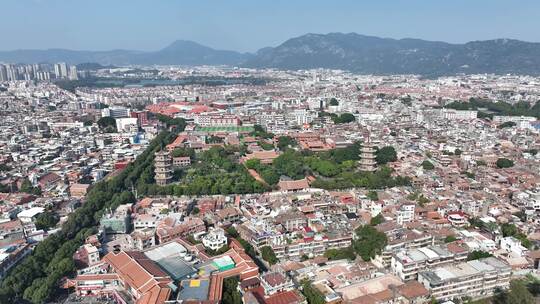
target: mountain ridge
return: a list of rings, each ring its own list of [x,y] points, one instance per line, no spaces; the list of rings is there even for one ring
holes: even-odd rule
[[[428,76],[436,76],[463,73],[471,74],[475,73],[518,74],[540,75],[540,43],[504,38],[472,41],[460,44],[411,38],[394,39],[350,33],[331,33],[325,34],[310,33],[285,40],[279,46],[262,48],[254,53],[243,53],[234,51],[214,49],[189,40],[177,40],[158,51],[142,51],[119,49],[107,51],[79,51],[56,48],[44,50],[24,50],[0,51],[0,61],[15,63],[64,62],[71,64],[94,62],[104,65],[225,65],[258,68],[275,68],[292,70],[318,68],[340,69],[365,74],[416,74]]]

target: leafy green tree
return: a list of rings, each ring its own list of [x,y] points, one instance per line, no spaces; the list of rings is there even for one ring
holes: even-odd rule
[[[37,229],[49,230],[50,229],[55,227],[59,220],[58,216],[54,213],[50,211],[47,211],[40,214],[36,217],[35,224]]]
[[[315,160],[311,162],[310,167],[317,171],[317,172],[323,176],[327,177],[331,177],[337,175],[339,172],[339,167],[334,162],[327,160],[323,160],[315,159]]]
[[[338,260],[343,259],[354,260],[356,257],[356,255],[353,248],[351,247],[346,247],[348,248],[336,249],[329,249],[325,251],[324,256],[330,260]]]
[[[467,259],[468,261],[480,259],[490,257],[493,255],[488,252],[487,252],[479,250],[476,250],[469,253]]]
[[[263,259],[263,260],[267,261],[270,265],[274,265],[275,264],[279,261],[275,254],[273,250],[270,246],[264,246],[260,248],[261,256]]]
[[[498,168],[509,168],[514,166],[514,162],[513,161],[506,158],[498,158],[496,164]]]
[[[242,304],[243,302],[241,293],[238,290],[239,278],[237,277],[230,277],[223,280],[222,303],[225,304]]]
[[[195,157],[195,153],[194,149],[190,148],[176,148],[171,152],[172,157],[190,157],[190,159],[194,159]]]
[[[39,196],[41,193],[42,192],[40,187],[39,186],[33,187],[30,181],[26,178],[25,178],[21,184],[20,191],[21,192],[22,192]]]
[[[449,243],[453,242],[457,240],[455,236],[453,235],[449,235],[445,237],[444,241],[445,243]]]
[[[252,169],[257,171],[261,169],[261,164],[260,159],[256,159],[250,159],[246,161],[245,161],[244,165],[249,169]]]
[[[433,170],[435,168],[433,164],[429,161],[428,160],[424,160],[421,165],[424,170]]]
[[[313,286],[310,281],[306,279],[301,282],[302,292],[308,304],[325,304],[326,302],[324,296],[319,290],[314,287]]]
[[[522,280],[514,280],[510,282],[510,290],[507,295],[506,300],[506,304],[531,304],[536,303],[534,296],[530,292],[527,288],[525,284]]]
[[[338,106],[339,104],[339,103],[337,99],[333,97],[333,98],[330,99],[329,105],[332,106]]]
[[[501,226],[501,232],[502,232],[504,237],[513,236],[515,236],[518,232],[518,231],[517,227],[513,224],[507,223],[503,223]]]
[[[285,175],[293,179],[300,179],[304,177],[304,163],[301,154],[295,151],[291,150],[287,150],[282,154],[278,157],[273,160],[273,167],[277,170],[278,174]]]
[[[235,228],[234,226],[230,226],[225,229],[225,230],[228,235],[233,238],[237,238],[239,237],[239,233],[238,232]]]
[[[168,116],[160,114],[155,114],[155,116],[159,121],[163,123],[169,128],[174,128],[180,131],[184,130],[185,126],[187,125],[184,119],[180,118],[172,118]]]
[[[389,162],[393,162],[397,160],[397,154],[395,150],[392,146],[386,146],[376,151],[376,160],[379,165],[383,164],[387,164]]]
[[[373,201],[378,201],[379,197],[378,199],[378,193],[375,191],[369,191],[366,196],[369,197],[367,198]]]
[[[364,225],[356,229],[355,234],[356,232],[357,239],[353,243],[353,247],[358,255],[365,261],[369,261],[377,255],[381,253],[383,248],[387,245],[387,239],[386,235],[378,230],[372,226],[368,225]]]
[[[271,167],[265,167],[260,173],[261,177],[270,185],[276,185],[279,181],[280,176],[279,175],[276,171],[276,170]]]
[[[289,147],[298,145],[297,144],[296,142],[292,137],[288,136],[280,136],[278,139],[277,147],[282,151],[286,150]]]
[[[332,116],[332,119],[335,124],[341,124],[353,122],[356,120],[354,115],[350,113],[344,113],[338,116]]]
[[[510,128],[516,126],[516,123],[511,121],[506,121],[508,122],[505,122],[499,125],[498,128],[501,129],[506,128]]]
[[[384,217],[380,213],[374,217],[373,216],[370,220],[370,225],[372,226],[376,226],[384,222]]]
[[[98,125],[100,129],[104,130],[107,132],[116,132],[116,120],[112,117],[101,117],[97,122]]]
[[[264,128],[260,125],[254,125],[254,131],[251,132],[250,135],[256,137],[264,138],[265,139],[269,139],[274,137],[274,134],[272,133],[266,132]]]

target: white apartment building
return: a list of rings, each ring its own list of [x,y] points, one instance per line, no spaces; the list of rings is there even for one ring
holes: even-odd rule
[[[413,248],[393,253],[391,264],[391,268],[393,273],[401,278],[403,281],[416,280],[418,276],[418,273],[436,267],[465,261],[467,258],[467,253],[466,249],[455,254],[443,246],[427,246],[429,247]]]
[[[318,115],[314,112],[308,111],[303,109],[301,110],[294,110],[286,114],[286,119],[289,124],[295,125],[299,125],[308,124],[312,122],[317,116]]]
[[[227,238],[223,229],[221,228],[216,228],[211,230],[208,233],[202,237],[202,242],[205,247],[210,249],[213,250],[217,250],[227,244]]]
[[[116,125],[117,129],[118,132],[122,132],[126,131],[131,132],[137,132],[138,128],[138,119],[136,118],[118,118],[114,121],[116,121]]]
[[[149,214],[138,214],[136,218],[133,221],[133,225],[135,230],[150,228],[156,228],[158,224],[161,219],[161,217],[155,215]]]
[[[505,250],[512,255],[519,257],[526,256],[529,251],[528,249],[521,244],[521,241],[514,237],[510,236],[509,237],[505,237],[501,239],[500,245],[501,249]]]
[[[272,243],[271,246],[276,256],[280,259],[291,259],[298,260],[303,255],[313,256],[322,255],[329,249],[339,249],[349,247],[352,242],[352,235],[347,235],[331,238],[321,235],[316,235],[313,237],[296,240],[290,243],[284,242],[282,241],[278,243]]]
[[[494,116],[493,118],[493,122],[497,124],[501,124],[507,122],[512,122],[516,123],[516,127],[518,128],[525,129],[531,128],[531,122],[537,121],[535,117],[523,116]]]
[[[101,110],[101,116],[104,117],[121,118],[129,117],[130,115],[130,109],[122,107],[110,107]]]
[[[399,226],[414,220],[415,209],[415,205],[413,204],[402,204],[396,213],[396,220]]]
[[[441,109],[438,114],[441,117],[448,120],[469,120],[476,119],[477,117],[477,111],[471,110],[463,110],[445,109]]]
[[[511,275],[511,267],[500,260],[492,257],[482,259],[470,261],[456,265],[440,267],[431,270],[418,273],[418,281],[427,289],[436,300],[440,302],[467,297],[474,299],[484,298],[493,295],[497,288],[508,289]]]

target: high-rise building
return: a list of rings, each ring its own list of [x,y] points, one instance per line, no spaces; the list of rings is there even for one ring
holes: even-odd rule
[[[61,78],[61,72],[60,65],[58,64],[54,64],[54,69],[55,77],[57,78]]]
[[[19,76],[19,74],[17,68],[11,65],[8,65],[6,68],[7,75],[8,81],[14,81],[18,80]]]
[[[70,66],[69,69],[69,77],[68,75],[69,80],[77,80],[78,78],[77,70],[76,66]]]
[[[62,62],[63,63],[58,63],[54,65],[54,71],[57,79],[63,78],[67,78],[69,76],[68,73],[68,68],[66,63]]]
[[[0,82],[3,82],[8,81],[7,71],[6,66],[0,64]]]
[[[68,76],[68,71],[67,64],[65,63],[60,63],[60,69],[62,77],[63,78],[69,77]]]
[[[163,150],[155,153],[154,165],[155,167],[155,178],[156,184],[162,186],[166,185],[171,182],[172,176],[172,159],[170,154],[167,150]]]
[[[375,153],[376,152],[375,148],[371,142],[368,138],[362,145],[360,152],[361,152],[360,156],[361,158],[359,162],[360,168],[359,166],[360,171],[371,172],[375,171],[376,170],[376,166]]]

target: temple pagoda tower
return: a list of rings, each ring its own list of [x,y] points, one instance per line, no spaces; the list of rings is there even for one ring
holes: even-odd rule
[[[154,171],[155,175],[154,178],[157,185],[162,186],[166,185],[170,183],[172,179],[172,159],[170,153],[167,151],[160,151],[155,153],[154,166],[155,167]]]
[[[362,145],[360,152],[360,156],[359,167],[360,171],[370,172],[374,172],[376,170],[376,166],[377,164],[375,158],[375,154],[376,150],[369,137],[367,139]]]

